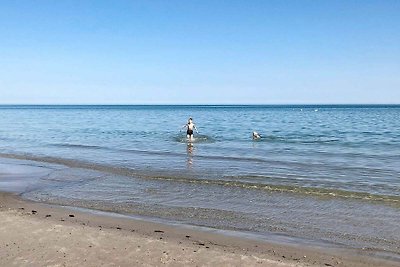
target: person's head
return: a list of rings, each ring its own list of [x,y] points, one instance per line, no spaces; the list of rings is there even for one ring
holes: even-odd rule
[[[193,121],[191,117],[188,119],[188,121],[189,123]]]

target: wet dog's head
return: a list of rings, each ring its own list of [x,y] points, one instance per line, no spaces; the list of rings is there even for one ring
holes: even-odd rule
[[[262,136],[258,133],[254,131],[252,134],[253,139],[260,139],[261,137]]]

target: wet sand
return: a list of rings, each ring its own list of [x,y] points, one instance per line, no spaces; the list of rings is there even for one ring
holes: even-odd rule
[[[367,251],[319,248],[300,245],[286,245],[224,235],[210,231],[204,231],[194,228],[157,223],[143,220],[85,212],[71,208],[26,201],[13,194],[0,192],[0,266],[102,266],[159,266],[163,265],[176,266],[398,266],[398,262],[390,261],[370,256]]]

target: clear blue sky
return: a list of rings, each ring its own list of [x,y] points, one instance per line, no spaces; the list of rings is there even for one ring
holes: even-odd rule
[[[400,1],[361,1],[286,1],[282,0],[244,1],[224,0],[140,1],[26,1],[2,0],[0,7],[0,104],[51,104],[227,104],[360,103],[400,103]]]

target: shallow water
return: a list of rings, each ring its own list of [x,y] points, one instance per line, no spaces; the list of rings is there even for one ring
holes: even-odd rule
[[[51,172],[23,193],[24,197],[47,202],[72,205],[168,219],[191,224],[259,233],[274,232],[297,237],[338,243],[354,247],[364,247],[400,253],[400,138],[400,106],[152,106],[1,106],[0,111],[0,152],[3,157],[34,160],[33,165],[42,165]],[[191,115],[201,133],[192,144],[188,144],[181,127]],[[255,130],[263,135],[261,140],[253,141],[250,134]]]

